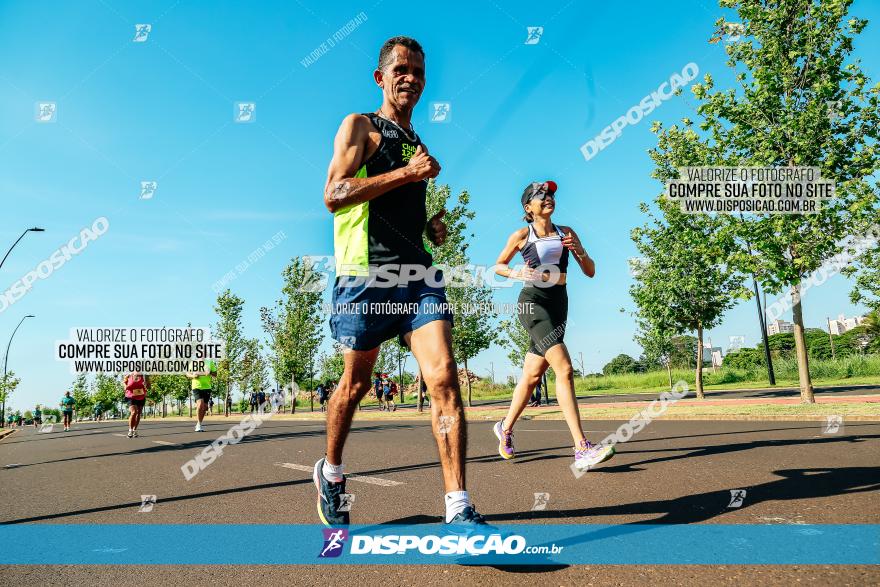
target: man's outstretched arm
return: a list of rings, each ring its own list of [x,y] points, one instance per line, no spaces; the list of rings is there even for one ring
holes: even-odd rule
[[[373,199],[395,188],[408,183],[435,177],[439,174],[440,166],[421,144],[406,166],[373,177],[359,178],[354,177],[360,167],[364,163],[369,142],[370,121],[362,115],[352,114],[344,119],[334,140],[334,153],[328,171],[328,177],[324,192],[324,202],[329,211],[332,212]]]

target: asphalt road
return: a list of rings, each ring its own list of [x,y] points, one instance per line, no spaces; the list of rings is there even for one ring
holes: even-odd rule
[[[830,523],[877,523],[880,518],[880,423],[850,421],[836,434],[823,434],[823,422],[656,421],[619,449],[616,458],[577,480],[570,471],[570,439],[562,421],[522,421],[515,434],[519,457],[510,463],[499,459],[489,421],[470,423],[468,485],[476,506],[493,523],[629,524],[634,522],[755,524]],[[28,428],[0,441],[0,523],[212,523],[316,523],[314,490],[309,469],[324,452],[323,422],[269,420],[239,444],[228,448],[215,463],[188,482],[179,467],[230,427],[236,420],[213,419],[200,435],[187,422],[144,422],[139,439],[125,438],[125,422],[77,424],[71,432],[40,433]],[[156,567],[74,566],[47,575],[45,567],[0,567],[0,585],[34,581],[47,584],[235,584],[256,580],[273,584],[326,584],[329,575],[345,584],[371,577],[385,584],[629,584],[648,581],[664,584],[792,584],[794,572],[802,583],[851,585],[876,584],[880,579],[878,567],[583,566],[519,569],[444,567]],[[428,423],[409,421],[355,423],[346,451],[346,471],[364,476],[350,479],[347,490],[356,495],[352,523],[437,523],[444,510],[436,450]],[[588,423],[589,438],[598,441],[620,423],[601,421]],[[742,508],[728,508],[731,489],[747,490]],[[550,494],[546,511],[531,511],[535,493]],[[144,494],[158,496],[152,513],[138,512]]]

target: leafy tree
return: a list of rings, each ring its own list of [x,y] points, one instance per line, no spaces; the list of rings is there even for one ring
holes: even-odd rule
[[[522,325],[517,318],[509,318],[501,321],[499,330],[500,334],[499,341],[502,346],[508,351],[508,358],[515,368],[522,368],[527,353],[530,345],[530,338],[528,332]]]
[[[763,366],[764,362],[764,356],[763,352],[753,348],[742,348],[728,354],[724,357],[723,364],[725,368],[731,368],[749,370]]]
[[[872,339],[876,339],[880,338],[880,309],[875,309],[867,315],[864,325],[865,331]]]
[[[227,399],[231,393],[233,385],[237,384],[241,386],[243,377],[242,368],[242,357],[245,351],[246,341],[242,333],[242,317],[244,302],[241,298],[227,289],[218,295],[214,310],[218,316],[218,321],[213,330],[213,337],[224,342],[225,348],[225,358],[218,362],[218,383],[222,383],[225,389],[225,394],[223,398],[224,410],[227,404]]]
[[[880,87],[871,85],[853,55],[854,38],[862,32],[868,21],[847,15],[852,0],[821,0],[767,3],[761,0],[721,0],[721,6],[737,10],[743,32],[739,41],[726,44],[728,63],[739,85],[738,89],[716,89],[711,75],[693,86],[703,137],[698,139],[689,119],[684,121],[685,129],[670,128],[665,140],[707,151],[706,165],[811,166],[819,168],[823,178],[836,181],[835,199],[824,202],[818,214],[759,215],[746,219],[727,218],[743,245],[732,261],[742,272],[754,274],[765,290],[772,294],[790,291],[801,397],[803,402],[814,403],[804,331],[801,281],[842,250],[841,243],[854,227],[863,226],[877,214],[877,186],[868,182],[880,164],[880,153],[874,145],[880,134]],[[729,24],[722,17],[717,23],[717,40]]]
[[[373,371],[383,373],[394,373],[397,369],[397,363],[396,359],[399,352],[393,347],[398,344],[396,340],[391,339],[384,342],[380,345],[379,351]]]
[[[643,258],[630,290],[640,318],[662,331],[679,335],[696,331],[696,396],[704,398],[702,374],[704,330],[715,327],[721,322],[724,312],[733,306],[737,297],[745,297],[745,290],[741,285],[742,277],[726,262],[736,247],[732,236],[717,217],[685,214],[673,203],[660,196],[656,202],[661,214],[657,217],[644,202],[639,208],[649,217],[649,223],[632,231],[632,238]],[[676,176],[678,167],[710,164],[705,152],[696,145],[694,139],[680,137],[677,133],[660,131],[658,147],[650,152],[657,165],[653,176],[665,181]]]
[[[269,347],[272,353],[270,364],[277,381],[282,382],[290,381],[293,388],[297,388],[296,382],[312,378],[318,349],[323,339],[321,315],[321,287],[316,287],[315,274],[316,261],[308,257],[294,257],[282,272],[283,281],[282,298],[278,300],[273,308],[262,307],[260,311],[263,328],[269,338]]]
[[[631,373],[637,372],[638,364],[634,358],[625,354],[619,354],[603,367],[603,375],[609,375]]]
[[[153,397],[154,403],[162,402],[164,408],[165,403],[168,398],[172,398],[178,400],[185,399],[190,392],[191,386],[190,382],[183,374],[158,374],[151,377],[151,388],[150,393]],[[163,409],[163,417],[165,415]]]
[[[124,388],[120,378],[104,373],[97,373],[92,385],[94,402],[98,404],[105,410],[110,409],[116,412],[118,404],[124,399]]]
[[[20,379],[15,376],[14,372],[10,371],[0,375],[0,402],[3,408],[0,412],[0,418],[3,418],[2,424],[5,425],[5,408],[7,399],[10,397],[20,383]]]
[[[671,340],[672,350],[670,359],[672,368],[681,368],[685,369],[692,368],[696,365],[695,359],[697,354],[698,344],[697,338],[689,335],[673,336]]]
[[[256,339],[246,339],[244,342],[244,351],[241,366],[241,378],[239,382],[239,386],[242,392],[263,390],[270,386],[267,365],[260,348],[260,342]]]
[[[338,381],[342,376],[344,369],[344,362],[343,347],[338,343],[333,342],[332,351],[329,355],[322,353],[320,360],[319,359],[321,377],[324,382],[331,380]]]
[[[856,258],[856,263],[842,269],[843,274],[850,277],[855,276],[855,283],[849,297],[853,304],[864,304],[875,312],[880,311],[880,246],[875,245],[880,238],[880,211],[876,211],[876,217],[867,221],[870,225],[864,229],[865,238],[873,240],[875,246],[866,246],[864,252]]]
[[[789,358],[793,356],[796,344],[794,333],[778,333],[768,336],[768,346],[772,357]],[[762,341],[756,347],[763,352],[764,345]]]
[[[490,346],[496,339],[496,331],[492,325],[497,315],[491,310],[493,298],[491,287],[484,283],[478,283],[468,271],[470,242],[474,237],[473,233],[467,234],[468,226],[473,224],[476,213],[469,208],[470,196],[467,191],[460,192],[453,207],[448,207],[451,191],[448,185],[438,185],[432,180],[428,184],[427,197],[428,216],[431,217],[442,209],[447,210],[443,218],[447,226],[447,237],[443,245],[433,247],[434,263],[444,268],[444,275],[448,284],[446,291],[447,299],[454,311],[454,321],[452,331],[453,349],[456,360],[462,362],[466,373],[468,369],[468,361]],[[472,389],[470,377],[466,377],[468,406],[472,406]]]
[[[409,354],[409,348],[401,344],[397,338],[394,338],[385,342],[380,350],[380,356],[384,355],[383,360],[386,367],[385,372],[398,374],[396,378],[399,385],[400,397],[400,401],[403,402],[405,398],[403,389],[404,381],[404,364]]]
[[[182,375],[175,375],[168,373],[161,373],[150,377],[150,390],[147,395],[154,404],[162,403],[163,410],[162,417],[166,417],[164,409],[167,398],[175,396],[176,388],[180,385],[177,380],[182,379],[185,385],[189,381]]]
[[[74,380],[71,390],[71,395],[75,402],[74,406],[79,414],[90,412],[94,402],[90,392],[88,381],[85,373],[79,373]]]
[[[874,343],[878,342],[869,331],[870,322],[868,325],[864,324],[850,330],[835,338],[835,351],[839,349],[846,355],[864,354],[867,352],[876,351],[880,345]]]
[[[808,338],[807,341],[808,352],[810,359],[819,360],[826,360],[830,359],[834,356],[837,356],[836,351],[836,344],[835,347],[835,353],[832,353],[831,342],[826,332],[823,336],[814,338]]]
[[[642,346],[643,354],[639,361],[642,366],[642,370],[647,371],[658,366],[666,367],[669,380],[670,389],[672,389],[671,363],[674,347],[670,331],[664,331],[662,327],[654,326],[644,320],[638,320],[639,329],[634,338]]]

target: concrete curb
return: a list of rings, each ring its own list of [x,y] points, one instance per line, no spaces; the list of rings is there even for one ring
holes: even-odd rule
[[[0,440],[10,435],[16,431],[16,429],[4,429],[0,430]]]

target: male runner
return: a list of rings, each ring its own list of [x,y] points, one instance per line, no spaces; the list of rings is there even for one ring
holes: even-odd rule
[[[189,372],[185,375],[190,378],[193,396],[197,403],[197,423],[195,427],[195,432],[203,432],[202,424],[205,414],[208,410],[208,403],[211,397],[213,386],[213,379],[217,373],[217,366],[214,360],[209,359],[205,361],[205,370],[198,372]]]
[[[451,343],[451,314],[444,309],[445,290],[411,278],[399,287],[373,287],[362,279],[380,267],[396,276],[398,264],[429,268],[433,262],[422,236],[439,246],[446,238],[446,225],[442,222],[443,210],[428,221],[426,211],[427,181],[440,173],[440,165],[429,153],[411,126],[411,116],[425,85],[424,51],[415,39],[394,36],[383,44],[373,76],[383,95],[381,107],[374,113],[347,115],[337,132],[324,195],[325,206],[334,214],[334,237],[337,272],[330,323],[333,337],[344,346],[344,372],[328,405],[326,457],[317,460],[313,475],[318,492],[318,513],[327,526],[349,524],[348,512],[339,511],[340,497],[345,491],[342,452],[358,402],[371,390],[371,376],[381,343],[397,335],[413,352],[432,396],[433,433],[438,444],[445,490],[446,522],[457,524],[486,524],[473,507],[465,487],[466,426]],[[345,309],[362,303],[368,306],[389,303],[411,308],[414,303],[419,308],[415,313],[371,311],[365,314]]]
[[[75,401],[71,396],[70,391],[67,391],[60,401],[60,405],[63,418],[63,431],[69,431],[73,416]]]

